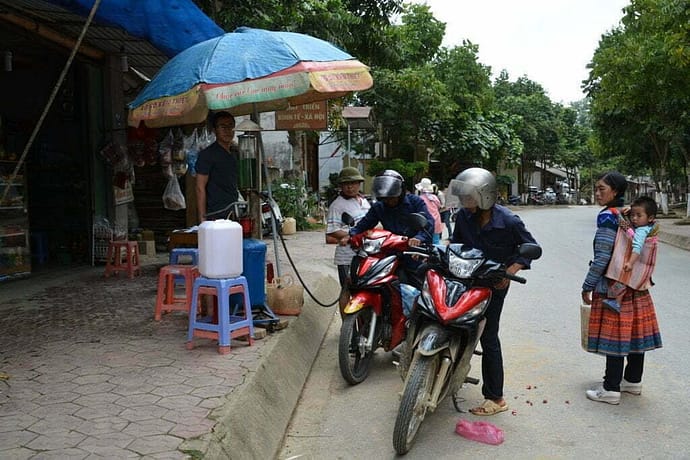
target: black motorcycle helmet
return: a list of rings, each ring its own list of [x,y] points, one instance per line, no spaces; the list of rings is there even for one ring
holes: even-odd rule
[[[384,171],[375,177],[373,181],[372,190],[373,195],[379,200],[386,198],[392,198],[401,196],[404,192],[404,179],[397,171],[388,169]]]

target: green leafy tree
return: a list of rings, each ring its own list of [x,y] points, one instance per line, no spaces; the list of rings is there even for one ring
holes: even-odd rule
[[[621,26],[603,36],[590,64],[591,70],[584,87],[591,98],[595,128],[608,155],[625,153],[625,165],[637,167],[647,164],[652,170],[659,190],[666,190],[672,153],[683,151],[683,139],[689,128],[687,108],[690,103],[690,82],[688,78],[690,31],[690,6],[686,0],[634,0],[625,10]]]
[[[419,178],[426,174],[428,167],[428,162],[409,162],[398,158],[390,160],[384,161],[374,160],[369,163],[367,173],[372,176],[375,176],[387,169],[393,169],[402,175],[405,181],[406,187],[409,191],[413,191],[413,186]]]
[[[505,112],[512,115],[512,127],[523,143],[523,148],[520,164],[519,188],[522,192],[529,184],[529,179],[538,162],[545,166],[554,164],[561,147],[560,128],[558,116],[561,106],[553,103],[546,94],[542,86],[524,76],[520,77],[514,82],[510,82],[507,72],[503,71],[499,76],[494,85],[498,107]]]

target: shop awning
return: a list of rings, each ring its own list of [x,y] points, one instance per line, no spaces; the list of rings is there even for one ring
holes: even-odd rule
[[[80,48],[80,55],[99,60],[106,55],[124,53],[128,58],[130,66],[148,78],[152,77],[170,57],[198,42],[220,35],[224,32],[190,0],[103,0]],[[95,0],[0,0],[0,42],[10,50],[15,49],[15,54],[20,55],[20,49],[26,42],[21,32],[38,35],[69,50],[81,31]],[[3,31],[2,22],[12,29]]]

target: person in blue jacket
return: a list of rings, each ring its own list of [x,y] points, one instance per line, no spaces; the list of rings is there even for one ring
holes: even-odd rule
[[[384,229],[399,235],[409,236],[409,246],[416,247],[423,243],[431,243],[434,226],[434,220],[422,199],[418,196],[407,192],[404,185],[404,178],[396,170],[385,170],[373,179],[372,192],[377,200],[365,215],[349,232],[349,237],[340,240],[340,244],[348,244],[353,237],[373,228],[380,223]],[[413,213],[420,213],[426,217],[427,223],[423,229],[416,231],[408,224],[408,216]],[[409,256],[402,256],[401,261],[406,270],[409,274],[415,270],[420,263],[415,261]],[[401,274],[404,282],[405,275]]]
[[[450,243],[461,243],[473,248],[480,249],[488,258],[506,265],[508,273],[513,274],[521,270],[530,268],[530,260],[519,256],[518,251],[519,246],[524,243],[537,243],[521,219],[507,208],[497,204],[497,183],[492,173],[482,168],[470,168],[463,171],[452,181],[449,188],[452,194],[458,196],[462,207],[456,215],[455,228]],[[485,314],[486,322],[480,341],[482,349],[482,391],[485,401],[470,411],[476,415],[491,415],[508,410],[508,405],[503,396],[504,375],[503,361],[500,341],[498,335],[500,317],[510,281],[502,278],[492,289],[492,297]]]

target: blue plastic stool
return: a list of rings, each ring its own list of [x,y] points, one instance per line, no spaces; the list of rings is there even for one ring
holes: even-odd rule
[[[199,252],[198,248],[175,248],[171,250],[169,257],[169,265],[181,265],[186,264],[179,258],[186,256],[191,256],[191,265],[198,265]]]
[[[243,275],[233,278],[214,279],[201,276],[194,280],[192,295],[192,304],[189,314],[189,324],[186,348],[191,350],[195,346],[193,341],[194,337],[213,339],[218,340],[218,351],[221,355],[230,352],[231,339],[246,336],[250,347],[254,336],[254,330],[252,318],[252,311],[247,280]],[[217,319],[207,317],[197,318],[197,306],[202,294],[215,295],[217,300]],[[231,297],[235,294],[241,294],[243,301],[240,312],[240,305],[234,303],[234,307],[231,311]]]
[[[175,248],[170,251],[169,260],[169,265],[181,265],[188,264],[181,260],[181,258],[186,257],[191,257],[191,265],[198,265],[199,253],[198,248]],[[176,285],[180,285],[184,284],[184,276],[175,276],[174,281]]]

